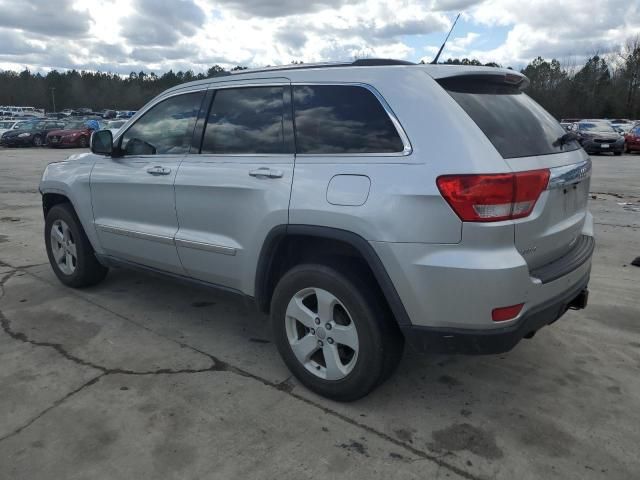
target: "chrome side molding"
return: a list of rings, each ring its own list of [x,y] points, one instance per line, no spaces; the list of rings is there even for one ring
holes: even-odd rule
[[[104,232],[113,234],[120,235],[146,240],[153,241],[164,244],[174,244],[174,241],[172,237],[160,235],[141,232],[105,225],[100,224],[96,224],[96,228]]]
[[[592,166],[591,158],[576,164],[552,168],[550,170],[550,176],[547,189],[552,189],[561,188],[578,183],[591,176]]]
[[[176,246],[180,247],[189,248],[200,250],[232,256],[236,256],[236,248],[212,244],[188,240],[180,239],[176,238],[175,241]]]
[[[96,228],[104,232],[119,235],[151,241],[155,242],[200,250],[232,256],[236,256],[237,248],[206,243],[153,234],[136,231],[100,224],[96,224]]]

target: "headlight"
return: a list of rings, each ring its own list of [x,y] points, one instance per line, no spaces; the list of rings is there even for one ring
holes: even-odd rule
[[[22,133],[18,135],[19,138],[23,138],[30,137],[31,135],[31,133],[24,132],[26,133]]]

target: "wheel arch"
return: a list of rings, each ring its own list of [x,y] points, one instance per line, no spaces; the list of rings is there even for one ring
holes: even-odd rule
[[[412,324],[402,302],[382,262],[370,244],[362,237],[352,232],[331,227],[304,225],[280,225],[271,230],[264,241],[257,265],[255,284],[255,300],[259,310],[265,313],[270,313],[272,294],[280,278],[292,267],[304,261],[316,261],[332,257],[349,256],[371,272],[372,278],[381,292],[396,321],[401,326]]]
[[[76,211],[70,198],[65,194],[55,191],[43,191],[42,194],[42,203],[43,213],[45,218],[52,207],[59,204],[67,203]]]

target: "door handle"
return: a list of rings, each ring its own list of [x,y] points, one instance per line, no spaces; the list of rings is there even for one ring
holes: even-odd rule
[[[254,177],[261,178],[283,178],[283,172],[279,170],[276,170],[265,167],[262,167],[257,169],[249,171],[249,175]]]
[[[166,175],[170,174],[171,170],[170,168],[159,166],[155,166],[147,169],[147,173],[151,174],[152,175]]]

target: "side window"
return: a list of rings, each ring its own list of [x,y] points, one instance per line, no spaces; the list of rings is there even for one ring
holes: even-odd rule
[[[267,154],[288,153],[284,138],[284,87],[253,87],[222,89],[216,91],[205,129],[201,153],[212,154]]]
[[[297,153],[304,154],[386,153],[403,152],[404,145],[391,119],[374,94],[364,87],[343,85],[308,85],[310,86],[294,86],[294,114],[296,130],[296,143]]]
[[[182,154],[189,151],[191,143],[195,122],[199,112],[204,92],[194,92],[169,98],[157,104],[149,110],[123,134],[120,148],[124,151],[124,155]]]

